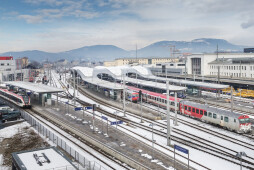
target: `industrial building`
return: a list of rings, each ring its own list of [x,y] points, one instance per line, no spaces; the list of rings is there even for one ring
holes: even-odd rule
[[[177,62],[180,60],[177,58],[120,58],[113,61],[105,61],[104,64],[105,67],[115,66],[130,65],[142,65],[151,64],[166,63],[173,62]]]

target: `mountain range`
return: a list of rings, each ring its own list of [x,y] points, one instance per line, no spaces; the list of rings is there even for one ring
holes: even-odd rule
[[[70,61],[75,60],[98,61],[108,61],[113,60],[116,58],[129,58],[136,57],[136,50],[128,51],[113,45],[95,45],[93,46],[85,46],[81,48],[71,50],[57,53],[52,53],[41,51],[36,50],[15,52],[8,52],[0,54],[3,56],[7,56],[11,55],[15,58],[23,57],[27,57],[31,60],[38,61],[40,62],[45,60],[54,61],[61,59],[66,59]],[[162,41],[156,42],[143,48],[137,50],[137,57],[141,58],[148,57],[146,58],[155,57],[174,57],[173,53],[181,53],[185,52],[190,53],[212,53],[216,51],[218,46],[219,51],[228,52],[243,52],[243,48],[246,46],[236,45],[232,44],[227,41],[222,39],[201,38],[199,39],[195,39],[191,41]]]

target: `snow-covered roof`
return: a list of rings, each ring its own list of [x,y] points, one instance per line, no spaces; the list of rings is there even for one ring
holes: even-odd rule
[[[133,84],[138,84],[142,86],[152,87],[158,89],[166,90],[167,88],[165,83],[160,83],[152,81],[149,81],[137,79],[127,77],[124,79],[128,82],[135,83]],[[187,89],[186,87],[179,86],[169,85],[169,91],[183,91]]]
[[[9,82],[5,82],[5,84],[10,85],[24,89],[32,91],[38,93],[57,93],[65,91],[62,89],[50,86],[49,86],[42,84],[28,82],[18,81],[7,81]]]
[[[183,85],[199,87],[203,88],[216,89],[224,89],[230,86],[228,85],[219,84],[211,83],[201,82],[186,80],[174,79],[170,78],[166,78],[154,76],[148,68],[141,66],[133,66],[123,65],[125,66],[108,67],[102,66],[98,66],[93,69],[94,68],[82,67],[73,67],[82,78],[84,80],[88,77],[92,77],[96,78],[100,74],[107,74],[113,77],[114,78],[120,79],[123,74],[132,73],[136,73],[142,77],[148,79],[164,81],[168,80],[170,82],[177,84],[181,86]],[[147,83],[149,84],[148,80]]]
[[[71,162],[70,160],[54,147],[50,147],[48,148],[43,148],[35,150],[19,152],[12,153],[12,156],[15,161],[15,163],[20,169],[33,170],[57,169],[78,169]]]
[[[97,86],[109,89],[119,90],[123,89],[123,86],[121,84],[115,83],[114,83],[107,81],[97,78],[87,78],[83,79],[84,81],[94,85],[99,85]]]
[[[147,76],[152,75],[151,71],[148,69],[142,66],[134,66],[131,68],[135,69],[135,70],[143,75],[149,75]]]
[[[71,68],[75,70],[78,72],[79,72],[80,75],[84,74],[83,75],[87,77],[92,77],[93,75],[93,68],[85,67],[80,67],[79,66]],[[80,74],[81,72],[82,74]]]
[[[136,73],[142,76],[151,76],[152,74],[150,70],[144,67],[140,66],[133,66],[133,67],[126,65],[122,66],[110,67],[98,66],[94,68],[84,67],[73,67],[72,69],[76,70],[78,74],[80,74],[81,77],[97,77],[98,74],[108,74],[112,76],[113,77],[121,77],[123,74],[128,73]]]

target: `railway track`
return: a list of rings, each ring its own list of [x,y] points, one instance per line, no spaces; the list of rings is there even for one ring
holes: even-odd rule
[[[210,145],[207,145],[207,143],[211,143],[211,141],[206,140],[197,136],[193,137],[193,134],[185,134],[187,133],[177,129],[172,130],[176,133],[180,134],[186,138],[189,138],[189,140],[184,139],[176,136],[171,136],[173,137],[172,139],[180,143],[184,144],[188,146],[207,153],[213,155],[231,162],[239,165],[239,163],[231,160],[232,158],[236,159],[235,156],[236,151],[215,143],[212,144],[214,145],[224,149],[215,148],[214,150],[214,146]],[[83,91],[82,94],[95,101],[108,107],[121,111],[120,109],[112,107],[112,106],[104,102],[100,101],[92,96],[89,95]],[[151,128],[145,128],[139,125],[135,122],[130,122],[130,120],[125,118],[120,117],[119,119],[132,124],[133,126],[138,127],[142,129],[146,129],[147,131],[151,131]],[[235,141],[232,140],[235,139],[228,136],[228,138],[231,138],[231,140],[223,138],[223,139],[227,140],[233,143],[246,147],[246,146],[240,143],[244,141],[237,140]],[[112,117],[115,116],[111,113],[107,113],[103,110],[102,109],[96,110],[106,115]],[[220,138],[222,138],[221,136],[226,136],[223,134],[219,135],[214,130],[214,133],[208,133],[214,135]],[[161,136],[166,137],[166,133],[162,134],[161,133],[163,132],[158,131],[157,134]],[[254,165],[251,161],[246,160],[242,160],[247,164]],[[198,144],[194,142],[190,142],[190,140],[195,140],[199,141],[199,144]],[[78,102],[84,104],[90,104],[82,101],[81,102],[78,98]],[[178,120],[183,121],[180,123],[190,123],[184,120],[180,120],[178,117]],[[164,124],[160,124],[161,128],[166,128]],[[190,125],[195,128],[198,126],[194,124]],[[213,153],[217,153],[223,155],[223,156],[220,156]],[[254,160],[252,157],[246,157],[249,159]],[[132,114],[131,116],[138,118],[137,116]],[[246,148],[254,150],[250,146]],[[201,140],[206,142],[202,142],[202,146],[200,143]],[[247,168],[251,168],[251,167],[244,165]],[[212,152],[207,152],[206,150],[210,150]],[[148,122],[152,123],[152,121],[148,120]],[[229,157],[230,158],[225,158],[224,156]],[[197,145],[198,146],[200,147],[198,149]],[[254,145],[250,145],[253,147]],[[227,152],[224,150],[228,150]],[[249,143],[244,142],[247,144]]]
[[[198,145],[196,144],[192,144],[192,146],[187,140],[176,136],[172,136],[172,139],[195,149],[199,150],[204,152],[218,157],[224,159],[228,161],[236,164],[239,165],[239,163],[235,161],[233,161],[222,156],[217,155],[211,152],[206,151],[205,149],[209,148],[208,147],[204,148],[205,147],[203,146],[208,144],[204,142],[202,147],[199,143],[199,148],[197,147]],[[140,124],[129,120],[129,119],[122,117],[118,117],[118,119],[123,121],[126,122],[131,125],[142,129],[150,132],[152,131],[150,127],[145,127],[141,125]],[[97,111],[111,117],[114,117],[115,115],[99,108],[97,108]],[[226,152],[221,149],[216,149],[218,150],[220,150],[216,152],[226,155],[230,155],[230,158],[232,158],[235,156],[231,153]],[[99,103],[115,109],[115,108],[110,105],[107,104],[102,102],[91,96],[88,98],[92,98],[94,100]],[[156,134],[163,137],[166,137],[166,133],[161,132],[157,130],[153,130],[156,131]],[[164,146],[161,145],[157,143],[155,144],[171,152],[173,152],[173,151]],[[85,105],[89,105],[89,103],[77,99],[78,102]],[[144,138],[143,136],[131,131],[133,133],[143,138]],[[125,129],[126,130],[130,131],[130,130],[120,125],[119,125],[120,127]],[[160,124],[160,125],[162,128],[166,128],[164,124]],[[212,151],[214,151],[214,149],[210,149],[214,147],[212,146],[210,146],[209,150]],[[200,166],[201,166],[200,164],[192,160],[191,160]],[[149,120],[146,120],[148,122],[153,123],[155,123]],[[246,160],[246,163],[250,163],[251,165],[251,162]],[[130,115],[138,118],[140,118],[135,115]],[[87,96],[87,95],[82,92],[82,94]],[[189,134],[190,137],[193,134]],[[155,124],[158,126],[158,123]],[[118,109],[118,111],[122,111],[120,110]],[[129,115],[131,114],[127,113],[125,114],[129,114]],[[178,133],[175,131],[174,129],[175,133]],[[189,143],[188,145],[185,143]],[[208,141],[207,141],[205,142],[210,142]],[[247,168],[249,167],[247,166],[246,166]],[[195,145],[195,147],[193,146]]]

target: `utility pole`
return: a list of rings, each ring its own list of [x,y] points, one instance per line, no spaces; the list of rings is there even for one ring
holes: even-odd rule
[[[233,113],[233,86],[231,86],[231,113]]]
[[[51,71],[51,66],[50,68],[50,86],[52,86],[52,82]]]
[[[77,74],[77,81],[76,79],[77,83],[76,82],[77,86],[76,84],[77,91],[77,96],[79,96],[79,90],[78,92],[79,86],[79,76]]]
[[[143,111],[142,106],[143,108],[142,103],[143,99],[142,98],[142,93],[141,96],[141,100],[140,98],[141,104],[141,123],[143,123]]]
[[[177,121],[177,92],[175,90],[175,118],[174,125],[177,126],[178,126]]]
[[[186,63],[187,57],[185,60],[185,82],[186,80],[187,73],[186,70]],[[186,87],[186,84],[185,85]]]
[[[125,94],[126,93],[125,90],[125,72],[123,75],[123,105],[124,117],[126,117],[126,113],[125,112],[126,108],[124,107],[126,107]]]
[[[74,90],[73,96],[74,98],[74,105],[76,105],[76,102],[75,95],[76,97],[75,92],[75,71],[73,69],[73,82],[74,86],[73,84]]]
[[[218,43],[217,45],[217,57],[218,67],[217,65],[218,69],[218,84],[220,84],[220,68],[218,56]]]
[[[169,103],[169,82],[167,79],[166,83],[167,89],[166,87],[167,95],[167,145],[170,146],[171,144],[171,131],[170,122],[170,118]]]
[[[65,67],[65,84],[66,82],[66,65]]]
[[[95,127],[94,125],[95,121],[94,123],[95,117],[95,109],[96,105],[94,103],[92,107],[93,109],[93,118],[92,122],[93,126],[93,133],[95,133]]]

